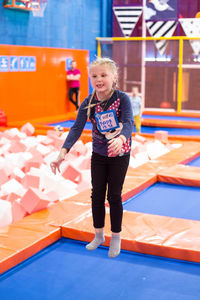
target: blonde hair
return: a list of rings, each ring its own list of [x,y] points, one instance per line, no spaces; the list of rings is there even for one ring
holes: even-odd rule
[[[117,87],[118,75],[118,69],[116,63],[111,59],[107,57],[98,57],[98,58],[94,60],[94,61],[90,63],[89,68],[89,74],[91,70],[94,67],[103,65],[107,66],[116,77],[115,83],[114,81],[113,84],[113,90]],[[96,105],[97,104],[91,104],[91,103],[93,99],[95,94],[95,90],[94,89],[90,98],[88,106],[86,107],[87,109],[87,114],[88,118],[90,116],[91,108],[92,107]]]
[[[98,58],[94,60],[94,61],[90,63],[89,68],[89,73],[90,71],[93,67],[95,67],[101,65],[105,65],[109,67],[113,73],[113,74],[117,75],[118,71],[116,63],[111,59],[107,57],[98,57]]]

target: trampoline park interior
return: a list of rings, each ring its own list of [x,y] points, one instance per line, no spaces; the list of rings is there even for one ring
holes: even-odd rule
[[[200,295],[200,104],[200,0],[194,0],[58,0],[5,0],[0,2],[0,296],[1,300],[18,299],[88,299],[197,300]],[[92,92],[88,76],[88,65],[96,56],[109,57],[116,61],[119,68],[119,88],[129,94],[133,86],[137,86],[142,100],[141,133],[136,133],[134,128],[130,163],[124,185],[122,198],[124,211],[121,238],[121,254],[112,260],[107,254],[111,236],[109,214],[109,208],[106,202],[105,244],[90,253],[84,247],[94,236],[91,213],[90,192],[91,122],[87,122],[79,141],[73,146],[61,168],[61,174],[54,175],[50,169],[50,162],[55,159],[77,115],[75,107],[68,99],[66,73],[72,60],[76,61],[81,73],[80,103]]]

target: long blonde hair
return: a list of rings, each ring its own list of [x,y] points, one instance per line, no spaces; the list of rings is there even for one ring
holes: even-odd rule
[[[89,74],[91,70],[94,67],[102,65],[105,65],[110,68],[113,73],[114,74],[116,79],[114,83],[113,81],[113,89],[114,91],[117,86],[118,76],[118,69],[116,63],[111,59],[107,57],[100,57],[94,60],[94,61],[90,63],[89,68]],[[90,98],[89,103],[87,107],[85,107],[87,110],[87,116],[89,117],[91,112],[91,108],[94,106],[96,106],[96,104],[92,104],[92,101],[95,95],[96,90],[93,90],[93,91]]]

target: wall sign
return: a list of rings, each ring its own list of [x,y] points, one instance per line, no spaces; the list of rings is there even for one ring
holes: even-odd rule
[[[32,72],[36,71],[36,57],[34,56],[0,56],[0,72],[24,72],[24,71],[28,72]]]

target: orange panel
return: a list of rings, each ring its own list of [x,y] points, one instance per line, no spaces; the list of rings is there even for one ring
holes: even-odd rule
[[[186,128],[199,129],[200,127],[200,122],[181,121],[179,120],[166,120],[168,121],[161,119],[155,119],[151,118],[153,119],[142,119],[142,121],[141,121],[143,126],[161,127],[181,128]],[[156,128],[155,129],[156,131]]]
[[[122,242],[121,249],[147,254],[196,262],[200,262],[200,243],[199,238],[200,222],[175,218],[165,217],[147,214],[138,213],[125,211],[123,218],[123,229],[121,234]],[[91,218],[86,217],[84,219],[62,226],[62,236],[73,239],[89,242],[94,238],[94,231]],[[106,213],[105,232],[105,243],[102,245],[109,246],[111,234],[110,229],[110,216]]]
[[[181,185],[185,185],[192,186],[200,187],[200,168],[196,167],[187,166],[183,165],[180,164],[167,169],[158,173],[158,180],[163,182]]]
[[[88,193],[83,192],[67,200],[58,203],[48,208],[33,214],[11,225],[0,229],[0,274],[11,268],[56,241],[61,237],[61,225],[67,222],[78,219],[90,210],[90,197],[88,197]],[[80,202],[80,197],[86,203]]]
[[[43,224],[40,219],[40,227],[35,227],[33,223],[31,226],[23,228],[24,227],[20,227],[20,223],[14,224],[4,228],[0,229],[0,274],[18,264],[39,251],[44,248],[56,241],[60,238],[61,234],[60,228],[53,227],[47,226],[42,227]]]
[[[181,112],[181,113],[169,111],[158,111],[160,110],[152,111],[153,110],[149,111],[147,110],[146,112],[144,109],[143,114],[152,115],[159,115],[172,116],[176,116],[191,117],[199,117],[199,113],[197,112]]]
[[[77,65],[81,72],[81,83],[80,96],[81,102],[88,94],[88,72],[87,67],[89,58],[88,57],[88,51],[86,50],[63,49],[22,46],[4,45],[0,45],[0,51],[2,56],[32,56],[36,57],[36,71],[1,72],[0,88],[1,108],[6,113],[9,122],[20,120],[29,120],[35,118],[64,114],[67,112],[75,110],[73,104],[69,103],[67,92],[65,64],[66,58],[71,57],[77,61]]]

